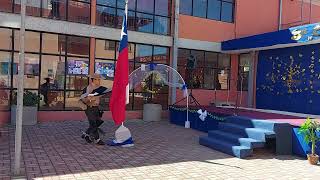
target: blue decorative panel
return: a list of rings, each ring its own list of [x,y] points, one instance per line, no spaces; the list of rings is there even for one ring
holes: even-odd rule
[[[261,51],[260,50],[257,75],[257,87],[256,102],[257,108],[278,110],[302,113],[311,114],[320,114],[320,44],[311,45],[280,49]]]

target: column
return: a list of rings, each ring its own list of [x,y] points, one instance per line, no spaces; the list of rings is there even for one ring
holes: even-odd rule
[[[94,73],[95,61],[95,39],[94,37],[90,37],[90,69],[89,73],[92,74]],[[96,19],[96,0],[91,0],[91,16],[90,14],[91,20],[91,25],[95,25]]]

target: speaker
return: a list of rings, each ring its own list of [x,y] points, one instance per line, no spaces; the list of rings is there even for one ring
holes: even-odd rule
[[[195,69],[196,67],[196,57],[195,59],[194,55],[190,55],[187,59],[187,69]]]

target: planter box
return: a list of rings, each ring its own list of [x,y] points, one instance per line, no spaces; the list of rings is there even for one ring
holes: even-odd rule
[[[160,121],[161,119],[162,106],[159,104],[144,104],[143,109],[143,121]]]
[[[26,125],[33,125],[37,124],[37,107],[28,107],[24,106],[23,109],[23,120],[22,118],[23,123],[21,124]],[[15,125],[16,123],[16,116],[17,106],[13,105],[12,107],[11,105],[11,124]]]

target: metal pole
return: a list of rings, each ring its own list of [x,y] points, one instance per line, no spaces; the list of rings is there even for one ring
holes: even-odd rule
[[[172,68],[175,68],[173,69],[177,70],[177,66],[178,52],[178,40],[179,22],[179,10],[180,2],[179,0],[175,0],[175,5],[174,28],[173,48],[173,53]],[[171,92],[171,104],[174,104],[176,101],[176,87],[172,87]],[[172,76],[173,83],[175,84],[177,80],[177,78],[174,73]]]
[[[18,77],[18,83],[17,104],[16,122],[15,143],[15,150],[14,171],[14,175],[19,176],[21,172],[20,173],[21,150],[22,132],[23,104],[24,81],[24,64],[25,36],[25,24],[26,4],[26,0],[21,0],[21,15],[20,36],[20,52],[19,56]]]
[[[279,19],[278,30],[281,30],[282,29],[281,25],[282,27],[282,11],[283,1],[281,0],[279,0]]]

